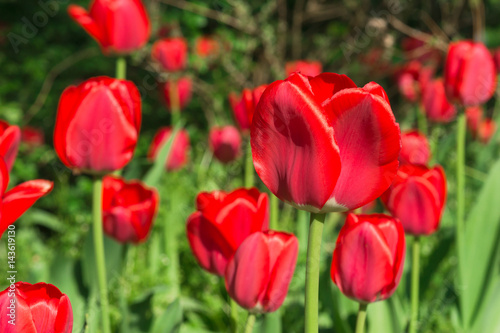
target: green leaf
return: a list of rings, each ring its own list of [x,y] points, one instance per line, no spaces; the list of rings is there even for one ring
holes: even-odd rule
[[[478,309],[487,289],[488,289],[494,269],[498,270],[493,263],[499,242],[500,228],[500,207],[497,194],[500,187],[500,161],[497,161],[491,170],[480,193],[477,201],[471,211],[466,223],[465,229],[464,250],[459,252],[463,253],[463,257],[459,258],[461,269],[459,292],[461,299],[464,328],[468,329],[474,322]]]
[[[161,316],[155,318],[151,332],[152,333],[176,333],[180,331],[183,316],[182,312],[182,308],[179,299],[178,299],[171,303]]]
[[[22,217],[23,225],[38,225],[43,226],[52,230],[60,232],[64,230],[64,226],[61,220],[55,215],[39,209],[35,208],[31,208],[30,210],[25,213]]]
[[[170,137],[167,142],[160,150],[155,160],[153,165],[144,177],[143,180],[144,183],[149,186],[153,186],[157,187],[157,184],[159,184],[161,176],[165,173],[165,165],[170,154],[171,149],[173,145],[173,140],[183,125],[183,123],[181,120],[174,129]]]

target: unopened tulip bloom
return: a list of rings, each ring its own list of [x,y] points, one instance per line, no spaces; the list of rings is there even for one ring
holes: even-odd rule
[[[439,226],[445,203],[447,191],[445,174],[443,168],[439,166],[431,168],[421,165],[404,165],[399,168],[398,174],[390,188],[381,198],[390,213],[401,221],[404,227],[405,232],[412,235],[428,235],[436,231]]]
[[[30,180],[16,186],[7,191],[9,180],[9,172],[7,167],[2,158],[0,158],[0,238],[6,230],[28,209],[41,197],[45,195],[51,191],[53,187],[53,182],[45,180]]]
[[[424,91],[422,101],[423,107],[426,115],[431,121],[439,123],[446,123],[450,122],[455,119],[456,115],[456,109],[454,105],[449,102],[446,95],[445,90],[444,84],[442,79],[436,79],[428,83],[427,87]]]
[[[345,296],[362,303],[369,303],[386,299],[392,295],[399,284],[403,269],[405,257],[405,239],[403,227],[399,220],[385,214],[361,215],[349,214],[338,236],[331,266],[331,278]]]
[[[450,101],[454,103],[459,103],[464,106],[471,106],[483,104],[492,97],[496,86],[496,72],[494,60],[489,50],[480,42],[466,41],[452,42],[449,47],[445,65],[444,78],[444,82],[446,89],[446,93]]]
[[[196,39],[195,50],[196,53],[199,57],[204,58],[216,56],[219,52],[219,44],[217,40],[213,38],[207,36],[203,36]]]
[[[478,139],[484,144],[488,144],[491,139],[495,133],[497,128],[496,124],[494,120],[490,118],[489,118],[482,120],[478,128]]]
[[[178,103],[181,110],[187,106],[191,100],[192,94],[192,80],[188,77],[183,77],[179,79],[174,83],[177,92],[175,98],[177,98]],[[171,103],[171,87],[172,81],[167,81],[163,86],[163,93],[168,110],[171,111],[172,108]]]
[[[422,66],[419,61],[412,61],[399,70],[396,78],[399,90],[402,95],[411,102],[416,102],[420,95],[419,76]]]
[[[63,93],[60,99],[54,133],[54,145],[56,152],[63,163],[71,169],[96,173],[106,173],[121,169],[131,160],[137,143],[141,122],[141,98],[138,90],[132,82],[104,77],[96,77],[88,80],[77,86],[69,86]]]
[[[252,90],[250,89],[244,89],[240,95],[236,95],[234,92],[229,95],[229,101],[233,110],[233,113],[237,123],[242,131],[246,131],[250,129],[250,125],[252,121],[253,115],[255,111],[255,108],[259,101],[262,94],[267,87],[267,85],[261,85]]]
[[[280,199],[298,208],[315,213],[323,213],[337,211],[345,211],[363,206],[380,196],[390,185],[398,169],[398,158],[401,147],[400,129],[393,114],[386,94],[382,87],[372,82],[359,89],[347,76],[330,73],[324,73],[314,77],[307,77],[296,72],[285,80],[272,83],[264,92],[256,109],[251,128],[251,141],[254,165],[258,174],[266,186]]]
[[[247,237],[241,244],[228,264],[225,274],[225,281],[226,289],[231,297],[242,307],[253,313],[267,313],[276,311],[283,303],[287,294],[290,282],[293,276],[298,254],[298,240],[293,234],[271,231],[257,232]]]
[[[144,242],[147,238],[149,234],[158,209],[159,199],[156,189],[147,187],[139,181],[126,181],[120,178],[109,176],[103,178],[103,198],[102,202],[103,218],[103,228],[105,233],[110,237],[121,243],[136,243]]]
[[[322,73],[322,64],[318,61],[297,60],[299,61],[295,61],[287,62],[285,66],[285,71],[287,76],[288,76],[295,72],[299,72],[303,75],[308,76],[316,76]]]
[[[216,275],[223,276],[226,270],[226,266],[242,242],[250,235],[259,231],[264,231],[268,229],[269,219],[268,195],[260,192],[255,188],[251,189],[238,189],[232,192],[215,191],[210,193],[203,192],[197,195],[197,211],[190,215],[187,222],[187,234],[191,250],[202,268]]]
[[[179,38],[165,38],[158,41],[153,45],[152,52],[152,57],[161,64],[162,68],[166,71],[171,72],[181,71],[186,67],[187,59],[188,46],[186,40],[183,38]]]
[[[467,126],[472,136],[472,137],[476,137],[480,125],[483,119],[483,110],[481,106],[472,106],[465,109],[466,120]]]
[[[209,134],[209,146],[214,155],[220,162],[224,163],[228,163],[233,161],[238,158],[241,154],[241,137],[237,129],[233,126],[225,126],[223,127],[216,127],[212,128]]]
[[[0,120],[0,157],[2,157],[9,170],[11,170],[15,161],[18,152],[19,146],[21,139],[21,132],[18,126],[13,125],[9,125],[7,122]]]
[[[419,132],[415,130],[411,130],[402,133],[402,147],[399,158],[401,164],[421,164],[426,165],[429,161],[431,153],[429,143],[426,136]]]
[[[41,129],[29,126],[26,126],[21,129],[21,142],[22,142],[31,147],[35,147],[43,145],[45,142],[44,133]]]
[[[189,156],[190,142],[188,133],[185,129],[180,129],[173,141],[165,166],[168,171],[175,171],[183,168],[189,162]],[[173,131],[171,127],[162,127],[157,132],[154,137],[149,149],[148,156],[150,160],[156,159],[159,152],[169,140]]]
[[[149,18],[145,8],[141,0],[93,0],[89,11],[77,5],[70,5],[68,8],[69,15],[88,33],[99,43],[104,53],[128,54],[141,48],[148,42],[151,28]]]
[[[73,326],[73,313],[71,304],[67,295],[61,292],[58,288],[51,284],[47,284],[42,282],[34,284],[23,282],[16,282],[0,293],[0,315],[2,319],[0,322],[0,331],[4,333],[71,333]],[[10,323],[11,319],[16,325]]]

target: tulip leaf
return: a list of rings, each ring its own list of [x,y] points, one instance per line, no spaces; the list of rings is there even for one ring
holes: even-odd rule
[[[171,135],[167,141],[160,149],[152,167],[148,171],[144,177],[143,181],[146,185],[151,186],[158,187],[161,177],[165,172],[165,165],[168,159],[171,150],[173,146],[173,142],[178,133],[183,126],[183,122],[180,121],[173,130]]]
[[[152,333],[176,333],[180,331],[183,316],[181,304],[179,298],[172,303],[168,307],[159,317],[155,318],[151,332]]]
[[[64,230],[64,226],[61,220],[55,215],[40,209],[32,208],[26,212],[21,218],[23,221],[23,225],[27,225],[34,224],[42,226],[50,229],[54,231],[60,232]]]
[[[462,318],[465,330],[467,329],[474,323],[475,317],[480,306],[495,270],[499,269],[493,264],[500,241],[500,207],[498,200],[497,192],[500,187],[500,161],[497,161],[492,168],[475,204],[470,212],[466,223],[464,245],[463,251],[458,251],[464,254],[459,259],[462,268],[460,278],[459,294],[461,298],[462,310]]]
[[[500,316],[498,316],[498,309],[500,309],[500,279],[497,278],[492,281],[490,289],[487,296],[482,302],[478,317],[475,322],[474,325],[470,331],[472,333],[480,333],[484,332],[495,333],[500,333]]]
[[[393,305],[390,300],[385,300],[383,301],[377,302],[369,304],[367,310],[368,329],[367,332],[370,333],[377,333],[381,332],[388,333],[397,333],[405,331],[400,325],[400,323],[393,308]]]

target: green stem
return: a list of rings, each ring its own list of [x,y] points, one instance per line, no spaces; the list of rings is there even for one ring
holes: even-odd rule
[[[167,268],[167,272],[168,280],[171,286],[173,300],[179,296],[180,285],[179,280],[179,262],[178,247],[177,232],[177,228],[174,221],[169,220],[169,216],[173,216],[167,213],[163,222],[164,236],[166,254],[169,261],[169,264]],[[172,202],[170,202],[170,207],[174,206]]]
[[[409,333],[415,333],[417,330],[418,315],[419,307],[419,275],[420,267],[419,269],[420,257],[420,240],[419,236],[415,236],[413,243],[412,254],[412,260],[411,283],[411,315],[409,329]]]
[[[367,311],[367,304],[363,303],[360,303],[357,317],[355,333],[364,333],[365,331],[365,326]]]
[[[246,159],[244,179],[244,186],[247,188],[254,186],[254,168],[252,154],[251,146],[249,141],[248,143],[246,155]]]
[[[458,256],[458,266],[460,279],[459,281],[462,286],[466,285],[467,281],[463,281],[465,275],[463,270],[466,268],[459,264],[463,262],[464,248],[463,249],[464,243],[465,221],[464,223],[465,215],[465,158],[466,125],[466,119],[465,112],[461,112],[458,117],[457,124],[457,140],[456,153],[457,157],[456,174],[457,192],[456,196],[457,204],[456,227],[456,240]],[[467,327],[468,322],[463,324]],[[461,304],[463,311],[463,301]]]
[[[253,332],[253,328],[256,320],[256,315],[252,313],[249,313],[245,326],[245,328],[244,333],[251,333]]]
[[[231,297],[230,300],[230,316],[231,314],[233,332],[238,332],[239,326],[239,316],[238,305]]]
[[[307,244],[308,235],[309,227],[309,212],[303,210],[299,210],[297,216],[298,214],[297,218],[296,227],[297,227],[296,234],[299,241],[299,251],[300,253],[304,253],[306,249],[306,248],[303,246]]]
[[[119,57],[116,62],[116,78],[119,79],[123,80],[126,79],[126,66],[127,66],[125,57]]]
[[[169,82],[169,89],[170,109],[172,117],[172,126],[176,126],[179,123],[180,119],[180,105],[178,89],[178,83],[176,80],[172,80],[170,81]]]
[[[423,111],[422,111],[420,106],[417,104],[416,108],[415,106],[417,117],[417,122],[419,131],[426,136],[428,135],[428,129],[427,118]]]
[[[277,230],[278,225],[279,207],[279,200],[274,194],[270,193],[270,220],[269,229],[276,230]]]
[[[318,332],[318,308],[319,286],[320,260],[321,245],[324,222],[326,214],[317,214],[311,213],[309,235],[307,252],[306,273],[305,300],[305,333],[313,333]]]
[[[107,287],[106,269],[103,238],[102,215],[102,177],[96,176],[93,181],[93,228],[94,248],[96,265],[98,277],[98,283],[100,295],[100,299],[103,333],[110,333],[111,331],[109,312],[109,305]]]

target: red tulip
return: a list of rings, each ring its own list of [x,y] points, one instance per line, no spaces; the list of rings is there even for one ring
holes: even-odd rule
[[[381,198],[384,203],[391,214],[402,222],[406,233],[414,235],[428,235],[436,231],[439,226],[446,198],[446,179],[444,171],[441,166],[437,166],[431,169],[422,165],[404,165],[399,169],[398,174],[390,188]]]
[[[285,66],[285,71],[287,76],[289,76],[295,72],[299,72],[303,75],[308,76],[317,76],[322,73],[322,64],[318,61],[297,60],[297,61],[287,62]]]
[[[492,55],[486,47],[480,42],[465,41],[451,43],[449,47],[445,65],[444,79],[447,97],[454,103],[459,103],[465,106],[472,106],[482,104],[489,100],[493,95],[496,85],[496,70]]]
[[[156,189],[148,187],[138,181],[124,181],[123,179],[110,176],[106,176],[103,180],[103,198],[102,202],[103,218],[103,228],[105,233],[110,237],[121,243],[126,243],[131,242],[137,244],[146,240],[150,232],[158,208],[159,198]]]
[[[235,118],[238,125],[242,131],[250,130],[250,117],[249,115],[254,113],[255,104],[254,103],[252,90],[248,89],[244,89],[239,97],[234,93],[230,93],[229,97],[229,101]]]
[[[191,100],[192,94],[192,83],[190,78],[186,77],[183,77],[176,81],[177,98],[179,102],[179,106],[181,110],[187,106]],[[172,83],[171,81],[167,81],[163,86],[163,93],[167,107],[170,112],[171,106],[170,87]]]
[[[396,80],[398,85],[399,90],[402,95],[411,102],[416,102],[420,94],[419,76],[422,66],[419,61],[412,61],[404,66],[403,68],[398,71]]]
[[[67,167],[78,170],[106,173],[123,168],[131,159],[137,142],[141,121],[141,98],[138,90],[132,82],[104,77],[96,77],[88,80],[78,86],[70,86],[63,93],[59,102],[54,134],[54,147],[60,159]]]
[[[471,133],[472,137],[476,137],[480,123],[482,122],[483,114],[483,110],[481,106],[473,106],[471,107],[467,107],[465,111],[467,123],[468,128]]]
[[[168,171],[175,171],[183,168],[189,162],[189,156],[190,142],[188,132],[182,128],[176,136],[172,143],[171,149],[165,166]],[[148,158],[151,160],[155,160],[159,152],[162,148],[167,143],[171,136],[172,132],[172,127],[162,127],[157,132],[150,146],[148,154]]]
[[[276,311],[284,301],[295,269],[298,253],[298,239],[292,234],[268,230],[264,232],[257,232],[247,237],[238,248],[233,258],[229,262],[225,274],[225,281],[226,289],[231,297],[242,307],[253,313],[267,313]]]
[[[40,129],[34,127],[26,126],[21,129],[21,141],[31,147],[37,147],[42,145],[45,143],[44,132]]]
[[[164,70],[170,72],[181,71],[186,67],[188,47],[186,40],[183,38],[164,38],[154,43],[152,50],[152,57],[161,64]]]
[[[0,321],[0,331],[4,333],[71,333],[73,326],[73,313],[70,301],[67,295],[62,293],[58,288],[51,284],[41,283],[33,284],[22,282],[16,282],[0,293],[0,316],[3,318]]]
[[[403,133],[401,137],[402,141],[402,148],[400,153],[399,160],[401,164],[421,164],[426,165],[429,161],[431,153],[429,143],[425,135],[415,130],[411,130]]]
[[[203,269],[220,276],[224,275],[228,262],[243,241],[251,234],[255,232],[267,230],[269,221],[268,197],[266,193],[261,193],[255,188],[250,189],[238,189],[229,193],[218,191],[210,193],[203,192],[197,195],[197,211],[190,215],[187,222],[187,234],[191,249],[198,262]]]
[[[449,102],[446,96],[444,84],[442,79],[436,79],[428,83],[427,87],[424,91],[422,101],[423,107],[426,114],[429,119],[435,122],[442,123],[446,123],[450,122],[455,119],[456,115],[456,109],[454,105]]]
[[[204,58],[212,56],[216,56],[219,52],[219,44],[217,40],[207,36],[203,36],[196,39],[195,51],[198,56],[202,58]]]
[[[91,4],[89,13],[86,9],[76,5],[70,5],[68,8],[69,15],[88,33],[99,43],[104,53],[114,53],[123,54],[130,53],[143,47],[147,43],[151,31],[149,18],[143,3],[139,0],[94,0]]]
[[[0,238],[7,229],[12,224],[28,209],[41,197],[45,195],[51,191],[53,187],[53,182],[45,180],[30,180],[18,185],[6,192],[9,181],[9,172],[6,165],[0,157]]]
[[[495,133],[497,128],[495,121],[492,119],[488,118],[483,120],[480,124],[478,128],[478,137],[480,141],[484,144],[490,143],[489,142]]]
[[[244,89],[239,96],[232,92],[229,96],[229,101],[233,110],[234,115],[237,123],[242,131],[250,130],[250,124],[251,124],[256,105],[257,105],[264,91],[267,87],[267,85],[262,85],[252,90],[248,89]]]
[[[292,74],[287,80],[274,82],[265,91],[256,109],[251,129],[251,142],[254,164],[258,174],[266,186],[280,199],[298,208],[314,212],[345,211],[363,206],[381,195],[390,185],[397,171],[398,165],[398,157],[401,146],[399,126],[396,122],[384,90],[381,86],[373,82],[360,89],[346,76],[330,73],[324,73],[313,78],[298,74]]]
[[[241,154],[241,137],[236,127],[232,126],[225,126],[223,127],[215,127],[210,130],[209,137],[209,145],[210,149],[215,157],[221,162],[225,164],[233,161],[238,158]]]
[[[368,303],[386,299],[393,294],[399,283],[403,269],[405,257],[405,239],[403,227],[400,221],[387,215],[382,214],[364,215],[349,214],[339,234],[333,256],[331,271],[331,277],[333,281],[344,295],[359,302]]]
[[[496,48],[493,52],[492,50],[493,61],[494,59],[495,67],[497,72],[500,72],[500,48]]]
[[[0,156],[5,162],[9,170],[11,170],[17,156],[18,151],[21,138],[21,132],[18,126],[10,125],[7,122],[0,120]]]

